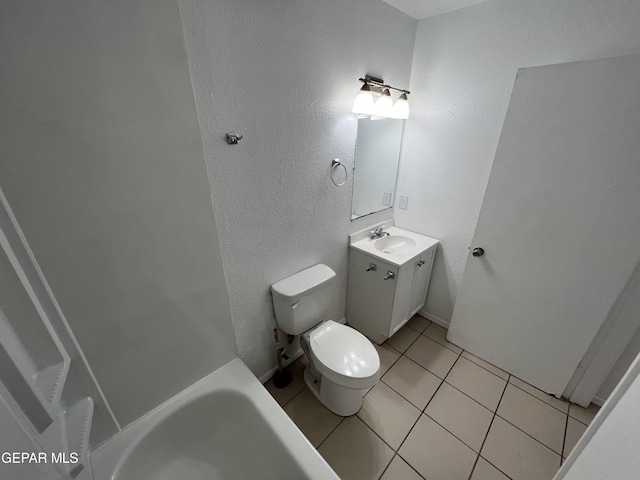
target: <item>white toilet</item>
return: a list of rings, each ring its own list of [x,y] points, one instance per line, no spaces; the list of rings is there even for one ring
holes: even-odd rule
[[[334,271],[326,265],[318,264],[279,281],[271,286],[276,319],[280,329],[290,335],[301,335],[300,343],[309,360],[310,365],[304,372],[305,383],[314,394],[325,406],[338,415],[345,416],[353,415],[361,408],[363,400],[363,390],[371,387],[376,384],[380,376],[380,362],[378,354],[370,341],[362,334],[354,329],[331,320],[324,320],[332,300],[332,290],[331,285],[336,275]]]

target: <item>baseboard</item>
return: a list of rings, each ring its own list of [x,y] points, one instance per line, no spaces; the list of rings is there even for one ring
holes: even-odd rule
[[[592,403],[600,407],[602,407],[602,406],[606,400],[601,398],[597,396],[594,396],[591,403]]]
[[[286,360],[283,359],[283,367],[285,368],[299,358],[305,353],[303,351],[300,347],[296,352],[292,353],[287,353],[289,358]],[[277,370],[278,369],[277,364],[265,373],[257,377],[261,384],[263,384],[270,380]],[[346,318],[341,319],[336,321],[342,324],[346,324]]]
[[[431,321],[436,324],[441,326],[447,329],[449,328],[450,322],[442,319],[432,314],[427,312],[424,310],[420,310],[417,314]]]

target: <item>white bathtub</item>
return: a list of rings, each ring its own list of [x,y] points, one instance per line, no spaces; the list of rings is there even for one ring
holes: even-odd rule
[[[236,358],[224,366],[131,425],[99,447],[90,455],[94,480],[211,480],[244,479],[277,480],[325,479],[338,480],[337,476],[240,359]]]

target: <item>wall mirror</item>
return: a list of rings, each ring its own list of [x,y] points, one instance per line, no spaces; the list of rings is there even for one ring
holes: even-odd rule
[[[358,119],[358,124],[355,159],[352,208],[351,220],[392,207],[394,198],[404,120],[385,118],[372,119],[368,117]]]

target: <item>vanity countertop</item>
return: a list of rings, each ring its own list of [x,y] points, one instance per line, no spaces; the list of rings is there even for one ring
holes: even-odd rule
[[[350,235],[350,247],[368,254],[399,267],[428,249],[437,245],[439,241],[430,237],[393,226],[384,229],[389,235],[374,239],[371,239],[368,234],[369,229]]]

